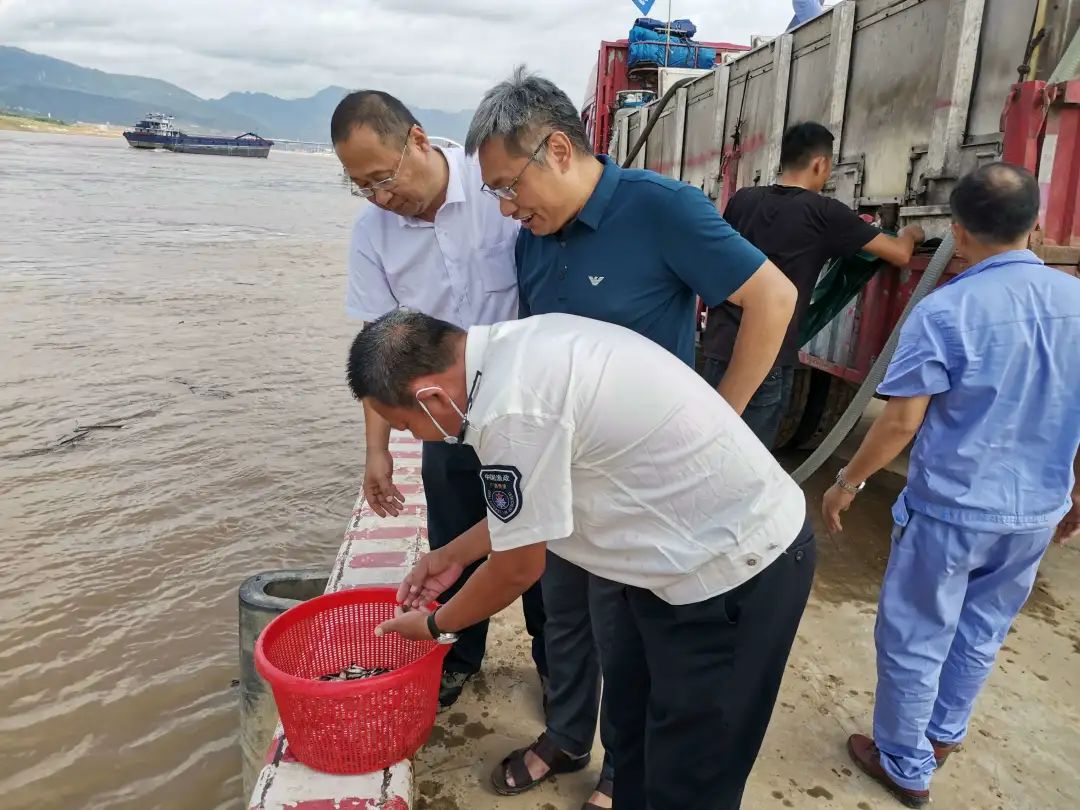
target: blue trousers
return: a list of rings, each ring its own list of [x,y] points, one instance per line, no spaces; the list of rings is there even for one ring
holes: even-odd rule
[[[874,739],[881,752],[881,764],[896,783],[910,789],[927,790],[936,764],[930,740],[951,744],[964,739],[974,702],[991,670],[997,653],[1014,619],[1032,591],[1038,565],[1052,538],[1053,528],[1009,534],[978,531],[946,523],[912,512],[906,526],[894,528],[892,547],[880,597],[875,633],[878,679],[874,716]]]

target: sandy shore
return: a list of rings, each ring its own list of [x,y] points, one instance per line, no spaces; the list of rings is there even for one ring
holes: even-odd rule
[[[0,130],[101,136],[106,137],[121,137],[124,128],[120,126],[77,122],[72,124],[61,122],[53,122],[27,117],[11,115],[0,113]]]

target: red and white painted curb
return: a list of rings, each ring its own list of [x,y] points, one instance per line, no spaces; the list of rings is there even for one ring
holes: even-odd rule
[[[420,471],[421,443],[406,435],[396,433],[391,436],[390,450],[395,460],[394,480],[405,499],[405,508],[398,517],[378,518],[365,503],[360,492],[327,586],[327,592],[368,585],[396,585],[426,548],[426,505]],[[411,810],[413,795],[412,762],[405,760],[380,772],[350,776],[325,774],[306,767],[291,756],[288,744],[279,725],[271,744],[265,766],[259,776],[249,803],[250,810]]]

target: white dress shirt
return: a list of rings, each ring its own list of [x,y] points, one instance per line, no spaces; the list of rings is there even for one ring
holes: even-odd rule
[[[349,255],[346,312],[353,319],[369,321],[403,305],[465,328],[517,318],[517,293],[514,251],[519,223],[500,214],[498,200],[483,192],[480,169],[475,156],[469,159],[459,147],[442,150],[450,170],[446,198],[432,222],[400,216],[371,205],[365,207],[354,224]]]
[[[671,604],[697,603],[734,588],[763,570],[793,543],[805,522],[805,499],[799,488],[729,405],[694,371],[655,343],[623,327],[571,315],[550,314],[469,330],[466,345],[466,383],[475,387],[466,439],[479,456],[493,550],[500,552],[546,540],[554,553],[599,576],[650,591]]]

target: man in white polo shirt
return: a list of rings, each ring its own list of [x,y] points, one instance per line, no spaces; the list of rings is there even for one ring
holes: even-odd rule
[[[518,304],[514,250],[518,224],[500,216],[498,201],[483,193],[479,165],[459,148],[439,149],[431,143],[420,124],[400,101],[384,92],[367,90],[349,94],[339,104],[331,120],[331,134],[336,152],[357,193],[373,203],[363,209],[354,226],[349,254],[347,315],[368,322],[401,305],[422,310],[463,328],[515,318]],[[441,547],[484,516],[485,508],[475,452],[467,446],[454,447],[438,442],[424,444],[422,464],[430,548]],[[365,407],[366,455],[364,493],[377,515],[398,515],[402,499],[393,482],[393,460],[388,448],[390,426],[374,411]],[[487,625],[481,622],[468,630],[446,659],[439,702],[446,707],[456,701],[467,679],[480,669],[485,650]],[[542,682],[546,682],[547,668],[542,632],[544,617],[539,585],[524,595],[526,623],[534,637],[533,656]],[[471,572],[471,568],[448,593],[453,594]]]
[[[464,331],[424,314],[397,310],[366,326],[352,345],[347,372],[352,393],[394,425],[426,440],[465,441],[477,449],[489,517],[423,558],[404,581],[398,596],[406,607],[419,607],[442,593],[464,567],[487,558],[461,590],[434,614],[408,611],[379,628],[418,640],[457,633],[506,607],[541,576],[547,549],[608,582],[603,594],[615,594],[613,632],[601,663],[615,737],[614,807],[620,810],[736,810],[769,721],[787,658],[810,588],[816,552],[802,493],[731,407],[689,367],[645,337],[615,325],[559,313]]]

